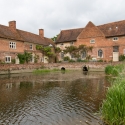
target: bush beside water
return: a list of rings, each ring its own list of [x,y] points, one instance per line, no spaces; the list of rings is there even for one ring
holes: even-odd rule
[[[106,124],[111,125],[125,125],[125,79],[124,75],[123,75],[125,71],[124,70],[124,66],[122,65],[119,65],[115,66],[107,66],[105,70],[106,74],[109,74],[113,76],[117,76],[117,77],[113,82],[111,87],[107,89],[106,99],[103,101],[102,106],[100,109],[100,110],[102,117],[102,118]]]
[[[105,68],[105,73],[108,75],[117,76],[121,73],[124,68],[124,65],[120,64],[122,65],[115,65],[117,66],[109,65]]]

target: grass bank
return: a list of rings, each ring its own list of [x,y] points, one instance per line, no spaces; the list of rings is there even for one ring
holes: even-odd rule
[[[37,74],[42,73],[43,73],[56,72],[61,70],[59,69],[36,69],[38,70],[34,70],[33,73],[39,73]]]
[[[125,125],[125,79],[124,74],[125,76],[125,70],[124,65],[119,65],[117,66],[107,66],[105,70],[106,74],[108,74],[116,77],[115,80],[113,80],[111,87],[109,87],[107,91],[106,98],[107,99],[103,100],[102,106],[101,106],[100,110],[102,117],[102,118],[106,124],[111,125]]]

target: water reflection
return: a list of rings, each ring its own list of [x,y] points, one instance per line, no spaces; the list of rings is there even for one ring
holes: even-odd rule
[[[98,110],[103,98],[104,98],[106,90],[105,87],[109,85],[106,81],[104,74],[96,73],[90,73],[87,75],[85,75],[81,72],[70,72],[69,73],[65,72],[64,74],[60,72],[58,73],[54,73],[38,75],[29,74],[13,75],[10,77],[4,76],[0,76],[0,123],[3,125],[40,125],[101,125],[103,124],[99,117],[95,114]]]

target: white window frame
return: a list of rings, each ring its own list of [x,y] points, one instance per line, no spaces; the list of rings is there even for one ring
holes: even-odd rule
[[[10,48],[12,49],[16,49],[16,42],[10,42],[9,45]]]
[[[33,50],[33,45],[31,43],[29,46],[30,50]]]
[[[113,41],[118,41],[118,37],[113,37]]]
[[[32,56],[30,60],[31,63],[34,63],[34,55],[32,53]]]
[[[91,43],[95,43],[95,39],[91,39],[90,42]]]
[[[11,56],[5,56],[5,62],[7,63],[11,63]]]

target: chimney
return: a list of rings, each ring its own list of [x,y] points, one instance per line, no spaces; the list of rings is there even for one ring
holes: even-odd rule
[[[44,35],[44,29],[39,29],[39,37],[40,35],[43,39]]]
[[[16,21],[10,21],[9,24],[9,28],[12,30],[16,30]]]

